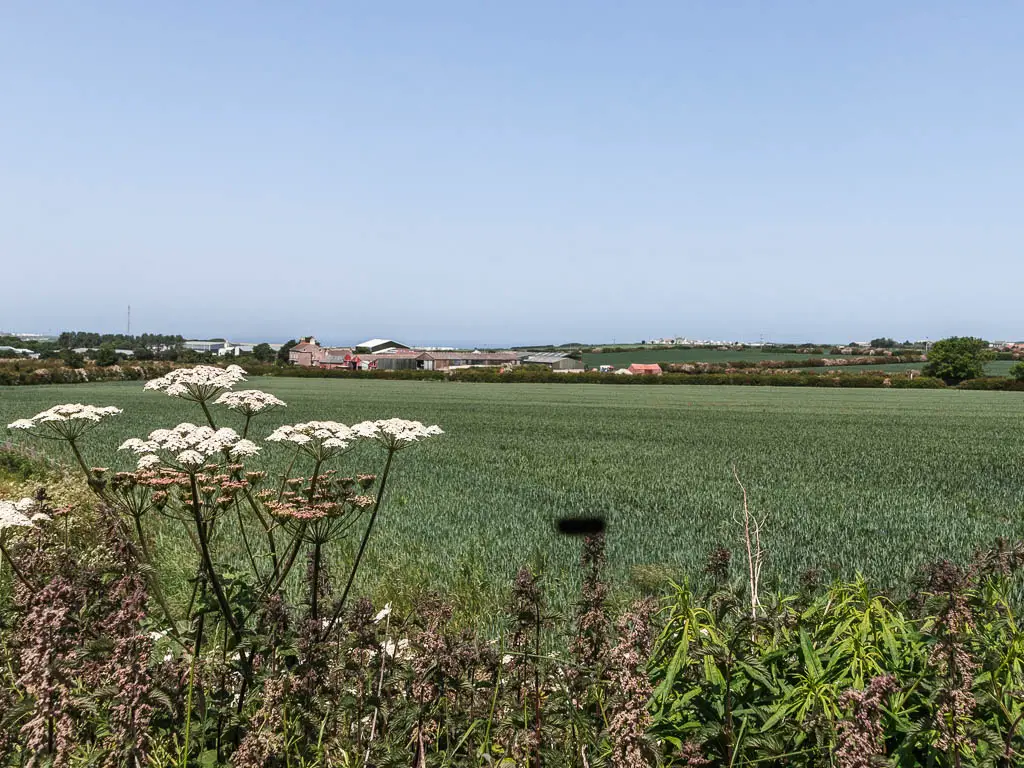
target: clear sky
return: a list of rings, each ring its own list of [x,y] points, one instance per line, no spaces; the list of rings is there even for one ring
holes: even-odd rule
[[[7,0],[0,11],[0,330],[123,330],[129,302],[133,330],[273,341],[310,333],[339,343],[377,335],[415,343],[507,343],[629,340],[661,335],[780,340],[932,337],[961,333],[1001,339],[1024,337],[1021,315],[1024,158],[1024,4],[903,0],[899,2],[481,2],[74,2]]]

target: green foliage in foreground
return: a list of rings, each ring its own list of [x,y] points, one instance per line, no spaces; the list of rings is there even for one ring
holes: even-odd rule
[[[610,571],[617,588],[636,593],[644,569],[700,581],[705,555],[717,546],[739,540],[734,521],[741,499],[730,469],[734,462],[750,492],[752,509],[769,515],[764,583],[792,589],[809,567],[847,579],[859,570],[881,588],[902,588],[920,565],[943,558],[960,561],[999,535],[1024,539],[1024,395],[1012,392],[838,390],[711,387],[636,387],[454,384],[450,383],[253,378],[245,385],[271,391],[289,404],[257,424],[256,440],[278,425],[325,417],[347,422],[401,414],[446,428],[444,451],[431,444],[404,457],[379,529],[368,549],[358,589],[397,602],[412,602],[416,589],[433,588],[466,596],[466,604],[483,609],[503,602],[503,589],[522,562],[544,559],[553,601],[567,602],[576,591],[576,542],[553,535],[554,520],[566,514],[595,513],[608,518]],[[127,466],[131,458],[113,450],[126,438],[196,418],[188,403],[144,390],[139,382],[0,389],[0,423],[4,424],[63,401],[122,406],[126,412],[91,432],[83,448],[90,464],[112,455]],[[262,456],[263,468],[282,473],[284,455],[274,449]],[[189,543],[167,538],[168,551],[188,550]]]
[[[339,631],[324,637],[308,619],[308,605],[267,601],[256,606],[260,630],[240,649],[225,645],[223,625],[210,601],[194,601],[182,630],[186,644],[150,632],[154,605],[147,606],[144,579],[108,516],[57,510],[54,522],[8,546],[21,575],[0,568],[0,765],[113,765],[166,767],[355,766],[596,766],[637,768],[710,766],[817,767],[894,766],[942,768],[1019,765],[1024,758],[1024,638],[1010,592],[1024,549],[1001,542],[962,567],[943,561],[921,571],[908,600],[892,599],[861,578],[822,586],[810,578],[792,595],[761,595],[753,612],[742,558],[718,550],[707,566],[712,580],[705,591],[674,584],[663,601],[640,601],[621,614],[609,610],[599,539],[584,544],[577,606],[558,612],[549,607],[543,574],[523,568],[504,590],[506,601],[491,617],[492,631],[479,633],[453,620],[453,605],[445,598],[426,594],[406,611],[382,611],[366,600],[351,606]],[[254,659],[246,675],[239,673],[239,652]]]

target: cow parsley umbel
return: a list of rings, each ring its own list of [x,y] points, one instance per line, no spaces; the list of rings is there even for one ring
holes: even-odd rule
[[[213,402],[218,405],[223,405],[227,408],[238,412],[248,417],[280,407],[286,407],[286,403],[275,396],[259,390],[242,390],[225,392]]]
[[[108,417],[122,414],[122,409],[112,406],[100,406],[77,404],[60,404],[41,412],[30,418],[17,420],[7,425],[10,430],[24,430],[38,438],[66,441],[91,485],[97,482],[85,461],[78,446],[78,440]]]
[[[10,565],[13,572],[17,578],[27,585],[28,581],[6,548],[5,541],[7,531],[12,529],[35,528],[37,523],[51,520],[49,516],[40,511],[31,512],[37,505],[36,501],[30,498],[24,498],[18,501],[12,501],[0,500],[0,562],[6,558]]]
[[[0,532],[9,528],[24,527],[33,528],[37,522],[50,520],[49,516],[41,512],[32,513],[32,509],[36,506],[35,500],[26,497],[18,501],[12,501],[0,500]]]
[[[377,440],[390,451],[400,450],[424,439],[444,434],[443,430],[437,425],[426,426],[421,422],[395,418],[372,421],[365,421],[352,426],[351,430],[358,437]]]
[[[172,370],[164,376],[150,380],[144,386],[145,390],[162,391],[168,395],[195,402],[200,405],[211,427],[215,426],[207,404],[213,398],[233,388],[235,384],[245,380],[246,371],[237,365],[231,365],[223,369],[215,366],[201,365],[195,367]]]
[[[161,463],[173,468],[188,471],[193,471],[211,459],[223,457],[239,458],[257,455],[261,449],[251,441],[241,438],[235,430],[230,428],[215,429],[186,422],[178,425],[172,429],[158,429],[151,432],[147,439],[130,438],[122,443],[118,450],[130,451],[139,455],[138,469],[146,469]]]
[[[316,462],[323,463],[346,452],[359,437],[350,426],[334,421],[312,421],[291,425],[282,425],[275,430],[265,439],[269,442],[286,443],[293,444],[300,452],[309,456]]]
[[[98,425],[106,417],[122,414],[122,409],[112,406],[105,407],[79,404],[63,404],[54,406],[27,419],[21,419],[8,424],[8,428],[14,430],[28,430],[37,437],[71,441],[75,440]]]

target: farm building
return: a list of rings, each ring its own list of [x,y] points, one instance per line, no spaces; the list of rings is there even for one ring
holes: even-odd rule
[[[629,366],[628,371],[634,375],[652,375],[659,376],[663,374],[662,370],[658,364],[640,364],[634,363]]]
[[[229,341],[216,353],[220,356],[238,356],[253,353],[256,346],[260,346],[258,342],[231,342]],[[283,344],[277,343],[267,343],[272,351],[277,352],[283,347]]]
[[[318,362],[317,367],[332,369],[365,370],[433,370],[433,361],[428,353],[414,350],[395,350],[379,354],[367,354],[355,352],[354,350],[330,349],[326,355]]]
[[[373,339],[350,348],[324,348],[315,339],[309,336],[289,350],[289,362],[304,367],[320,367],[336,369],[363,370],[442,370],[472,366],[505,366],[517,364],[518,356],[515,352],[467,352],[453,351],[415,350],[388,340]],[[368,348],[379,347],[378,352],[363,352]]]
[[[584,367],[582,362],[572,358],[568,355],[564,353],[545,352],[543,353],[534,353],[528,354],[520,358],[521,363],[527,365],[544,365],[549,367],[555,371],[575,371],[582,372]]]
[[[187,349],[203,353],[217,353],[227,345],[226,341],[216,340],[188,340],[182,345]]]
[[[365,350],[369,353],[378,353],[390,350],[407,350],[411,348],[393,340],[376,338],[370,339],[355,345],[355,348],[361,352]]]
[[[513,352],[465,352],[449,351],[441,352],[426,352],[431,357],[434,370],[446,370],[454,368],[481,366],[502,366],[515,365],[518,361],[518,355]]]

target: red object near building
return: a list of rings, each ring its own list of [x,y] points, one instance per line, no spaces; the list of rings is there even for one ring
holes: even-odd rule
[[[629,365],[628,370],[635,375],[655,375],[660,376],[663,372],[658,364],[634,364]]]

